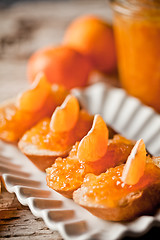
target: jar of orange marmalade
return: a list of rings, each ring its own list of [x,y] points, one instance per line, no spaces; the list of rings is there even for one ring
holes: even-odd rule
[[[154,108],[160,113],[160,0],[115,0],[112,1],[113,13],[113,20],[115,35],[118,59],[118,64],[120,79],[122,86],[130,94],[140,99],[144,103]]]

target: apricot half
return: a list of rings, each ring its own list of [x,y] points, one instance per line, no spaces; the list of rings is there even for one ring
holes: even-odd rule
[[[64,132],[69,131],[74,127],[78,120],[79,114],[79,109],[80,111],[79,104],[77,98],[72,95],[68,95],[65,100],[60,107],[57,107],[54,112],[51,118],[50,125],[51,130],[57,132]]]
[[[124,169],[122,175],[122,181],[127,184],[132,185],[136,184],[142,176],[144,173],[146,161],[146,152],[145,145],[142,139],[141,139],[137,141],[130,154],[128,157],[127,161],[124,167]]]
[[[104,156],[107,150],[108,138],[108,130],[106,125],[103,119],[100,115],[96,114],[94,118],[93,124],[91,129],[88,133],[81,141],[79,145],[77,155],[79,160],[83,162],[84,161],[89,161],[93,162],[99,159]]]

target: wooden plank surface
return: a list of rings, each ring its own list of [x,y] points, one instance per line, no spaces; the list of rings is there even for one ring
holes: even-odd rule
[[[57,45],[61,44],[64,32],[69,23],[76,17],[86,14],[96,14],[105,18],[106,19],[111,19],[111,12],[108,7],[107,0],[61,0],[55,1],[26,1],[19,3],[12,4],[9,8],[0,9],[0,86],[0,101],[16,94],[27,86],[27,74],[26,76],[27,61],[30,55],[36,50],[42,47],[50,45]]]
[[[34,217],[30,211],[28,207],[22,206],[18,201],[15,195],[16,194],[11,194],[7,192],[6,191],[3,186],[2,193],[0,196],[0,239],[23,240],[42,240],[40,239],[49,240],[61,240],[62,238],[58,232],[56,231],[52,231],[47,228],[42,219]]]
[[[48,45],[57,45],[61,43],[65,28],[75,17],[86,14],[97,14],[107,19],[111,19],[111,14],[106,0],[80,0],[60,1],[43,1],[15,3],[5,8],[0,8],[0,101],[14,96],[20,91],[26,88],[28,84],[26,72],[27,60],[32,53],[39,48]],[[3,188],[0,197],[0,239],[25,240],[31,239],[34,240],[39,240],[43,239],[49,240],[53,239],[58,240],[62,239],[58,232],[49,230],[41,219],[34,217],[28,208],[21,205],[16,198],[14,194],[10,194]],[[152,236],[159,233],[159,228],[153,228],[151,232],[140,239],[151,239]]]

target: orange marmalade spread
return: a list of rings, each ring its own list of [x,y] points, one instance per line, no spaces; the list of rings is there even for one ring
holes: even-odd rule
[[[6,106],[2,107],[0,110],[0,138],[5,141],[14,142],[16,142],[24,133],[26,131],[34,125],[41,119],[46,116],[50,116],[52,113],[55,107],[54,101],[52,96],[49,96],[46,101],[45,104],[47,104],[47,107],[44,107],[42,112],[42,110],[35,112],[32,113],[24,111],[16,107],[15,102],[11,103]]]
[[[160,180],[160,169],[157,167],[152,163],[148,163],[147,162],[146,167],[144,174],[140,179],[138,183],[134,185],[129,185],[122,182],[121,178],[124,165],[121,165],[114,168],[110,168],[106,173],[102,173],[101,175],[97,176],[90,174],[87,175],[81,188],[83,188],[83,189],[85,193],[85,201],[88,202],[109,207],[116,207],[120,204],[124,204],[119,202],[123,199],[129,194],[135,193],[140,191],[153,184]]]
[[[60,191],[64,191],[73,190],[80,187],[86,174],[89,173],[93,173],[97,175],[100,174],[110,167],[115,167],[113,166],[118,165],[125,162],[133,146],[132,142],[120,136],[116,135],[114,139],[109,141],[107,152],[104,156],[98,160],[93,162],[89,162],[83,161],[79,161],[78,157],[77,156],[77,150],[79,145],[79,141],[74,145],[67,158],[57,158],[55,162],[52,166],[53,167],[46,169],[47,175],[47,185],[53,189]],[[126,140],[126,144],[124,143]]]
[[[53,132],[50,128],[50,118],[48,118],[44,119],[35,126],[30,130],[23,136],[22,140],[37,147],[37,149],[44,149],[54,151],[64,151],[70,149],[71,147],[75,142],[75,141],[79,141],[82,137],[86,135],[90,128],[91,128],[93,120],[93,116],[92,116],[82,109],[80,112],[78,121],[75,127],[71,130],[67,132]]]
[[[138,98],[147,105],[151,106],[160,112],[160,96],[159,98],[160,90],[160,0],[116,0],[112,4],[114,12],[114,28],[116,41],[118,60],[120,78],[122,85],[126,90],[130,94]]]
[[[18,98],[12,100],[7,102],[0,107],[0,139],[1,139],[8,142],[16,142],[21,138],[24,133],[38,122],[45,117],[50,117],[53,112],[57,106],[61,104],[64,100],[68,93],[63,87],[57,85],[53,85],[52,90],[46,98],[42,104],[41,108],[33,111],[33,109],[30,111],[29,107],[32,107],[31,104],[32,103],[30,99],[28,99],[28,102],[23,100],[24,103],[27,104],[29,103],[31,105],[27,105],[27,109],[23,107],[23,108],[17,105],[17,102]],[[23,93],[28,95],[27,91]],[[33,92],[31,95],[33,100]],[[35,95],[36,99],[37,95]]]

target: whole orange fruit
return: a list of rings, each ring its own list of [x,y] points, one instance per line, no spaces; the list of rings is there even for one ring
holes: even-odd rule
[[[115,43],[113,31],[112,26],[110,25],[106,22],[97,17],[93,16],[83,16],[78,18],[71,23],[66,30],[63,41],[64,44],[72,47],[86,55],[89,56],[93,63],[95,68],[100,71],[107,72],[105,73],[110,73],[114,72],[117,67],[117,63]]]
[[[68,90],[74,87],[81,87],[86,85],[87,83],[88,77],[92,69],[92,65],[90,59],[85,56],[74,49],[70,47],[66,46],[59,46],[57,47],[51,47],[42,49],[34,53],[30,58],[28,62],[28,77],[30,82],[33,82],[36,76],[39,72],[44,72],[47,78],[50,83],[54,83],[65,86]]]

